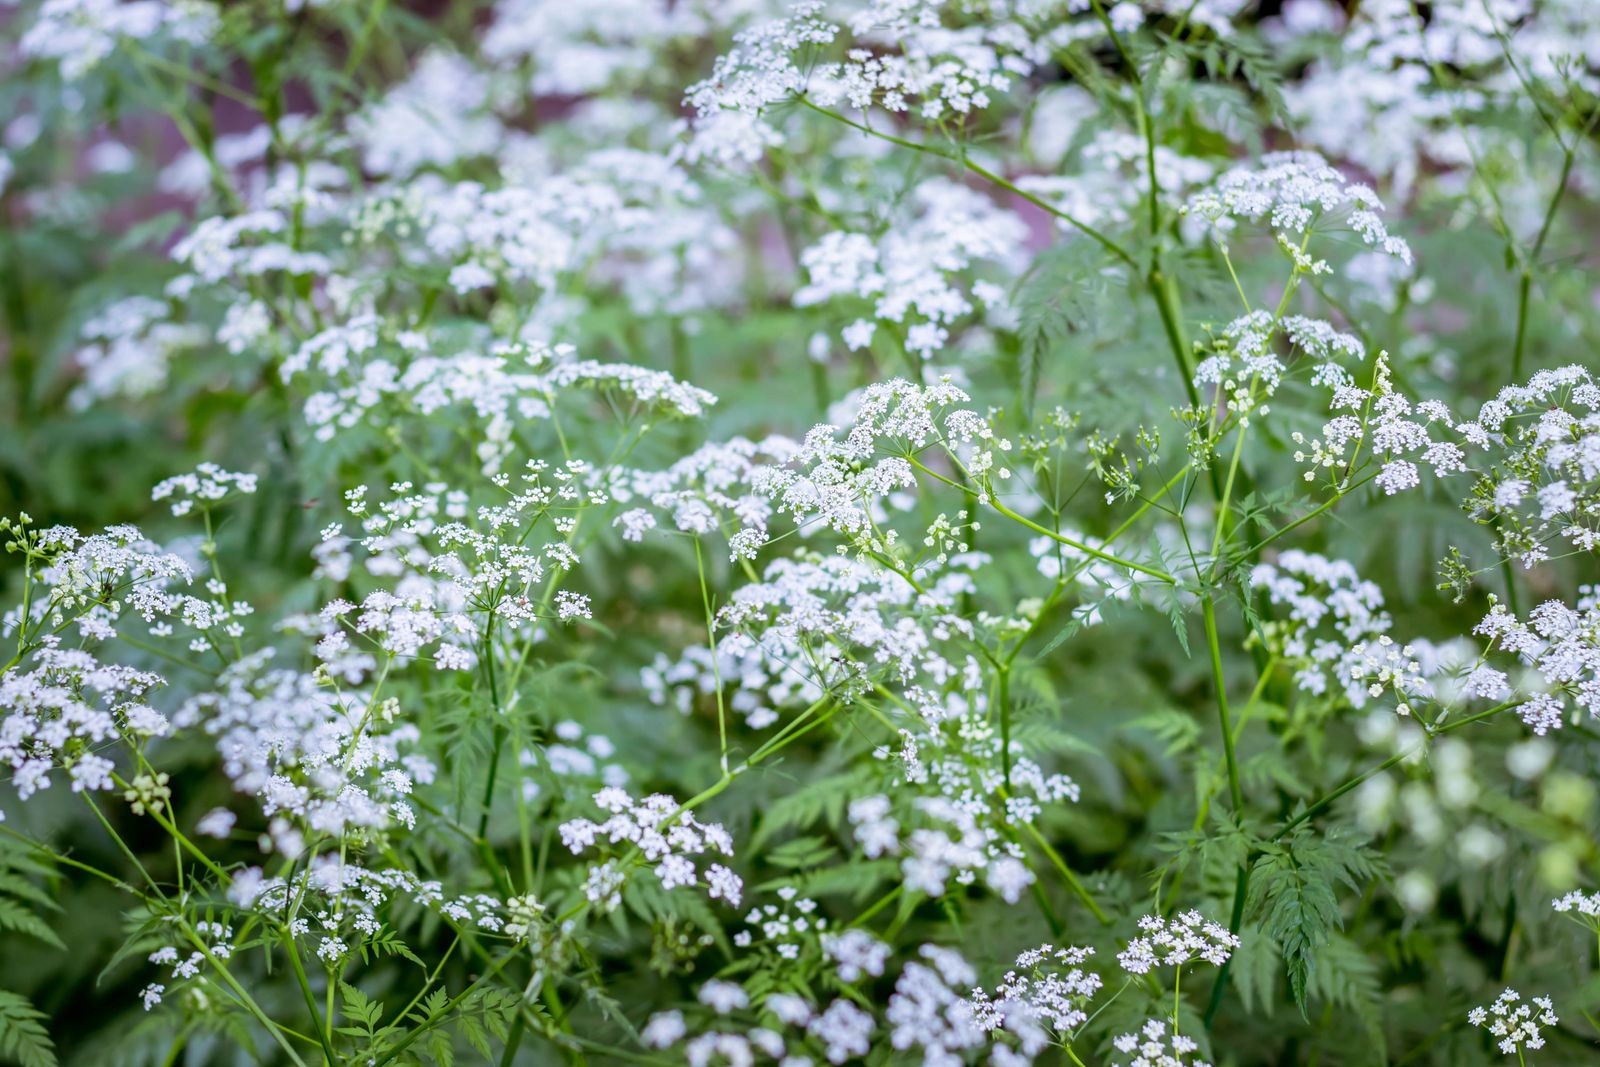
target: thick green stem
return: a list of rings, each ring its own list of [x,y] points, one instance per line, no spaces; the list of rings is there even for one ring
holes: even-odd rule
[[[1199,409],[1201,402],[1191,363],[1188,343],[1184,335],[1180,315],[1176,305],[1176,290],[1171,279],[1158,268],[1151,271],[1147,278],[1147,286],[1156,304],[1173,357],[1190,405]]]
[[[323,1017],[317,1006],[316,1001],[292,934],[285,930],[283,939],[287,954],[298,985],[302,993],[313,1024],[313,1029],[322,1048],[329,1067],[338,1067],[339,1059],[332,1046]]]

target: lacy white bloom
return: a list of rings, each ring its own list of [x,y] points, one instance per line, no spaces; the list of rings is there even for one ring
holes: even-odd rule
[[[699,883],[695,865],[689,858],[713,852],[732,857],[733,840],[719,823],[702,823],[670,797],[659,793],[636,800],[620,787],[609,786],[593,794],[594,804],[611,815],[601,824],[582,817],[566,822],[558,828],[562,842],[575,856],[601,844],[616,845],[626,843],[636,848],[646,862],[654,864],[654,872],[665,890]],[[703,871],[709,897],[723,900],[730,906],[739,906],[743,887],[742,880],[727,867],[712,862]],[[611,899],[624,874],[608,861],[601,880],[612,885],[605,898]]]
[[[1554,1026],[1560,1021],[1553,1011],[1553,1001],[1547,997],[1534,997],[1531,1004],[1521,1001],[1521,995],[1514,989],[1507,987],[1488,1008],[1476,1007],[1468,1013],[1467,1019],[1474,1027],[1486,1027],[1504,1055],[1521,1055],[1522,1049],[1537,1050],[1544,1046],[1541,1027]]]
[[[1118,955],[1118,961],[1124,970],[1132,974],[1145,974],[1157,966],[1181,966],[1195,959],[1220,967],[1240,945],[1240,939],[1221,924],[1208,921],[1197,911],[1190,910],[1168,920],[1154,914],[1141,917],[1138,924],[1142,934],[1129,942],[1127,949]]]
[[[232,494],[248,495],[256,492],[257,478],[256,474],[227,472],[213,463],[201,463],[194,472],[165,479],[151,490],[151,499],[157,501],[174,499],[171,509],[173,516],[187,515],[197,504],[203,508],[224,500]]]
[[[1284,250],[1295,259],[1297,268],[1313,273],[1325,273],[1330,269],[1325,261],[1307,260],[1300,251],[1311,231],[1320,221],[1334,216],[1354,230],[1364,243],[1409,264],[1412,252],[1402,239],[1390,235],[1378,215],[1384,205],[1368,186],[1350,182],[1319,155],[1308,152],[1276,152],[1263,156],[1258,166],[1242,166],[1226,172],[1210,190],[1189,198],[1184,212],[1209,222],[1221,238],[1226,236],[1240,220],[1256,221],[1265,217]]]
[[[1118,1052],[1131,1058],[1125,1066],[1119,1062],[1112,1067],[1211,1067],[1207,1062],[1197,1059],[1185,1059],[1199,1050],[1197,1042],[1173,1030],[1171,1021],[1166,1019],[1150,1019],[1136,1032],[1121,1035],[1113,1040],[1112,1045]]]

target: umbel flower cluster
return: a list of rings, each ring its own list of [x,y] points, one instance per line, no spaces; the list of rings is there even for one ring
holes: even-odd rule
[[[43,1067],[643,1064],[712,1067],[1590,1063],[1600,1056],[1600,313],[1591,250],[1600,198],[1600,20],[1590,0],[457,0],[419,5],[345,0],[14,0],[0,7],[0,996],[0,1062]]]

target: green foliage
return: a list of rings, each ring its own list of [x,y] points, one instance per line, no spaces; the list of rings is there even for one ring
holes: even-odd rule
[[[1032,422],[1042,375],[1050,375],[1062,381],[1071,381],[1083,369],[1077,361],[1093,350],[1097,340],[1114,334],[1126,325],[1125,302],[1114,298],[1118,295],[1096,249],[1084,242],[1056,243],[1039,256],[1015,285],[1014,302],[1019,321],[1017,333],[1020,346],[1015,369],[1015,385],[1025,421]]]
[[[870,785],[875,776],[870,768],[857,765],[846,770],[820,776],[764,805],[752,842],[754,847],[764,847],[774,838],[788,831],[805,830],[821,824],[835,829],[843,823],[846,807],[851,798],[860,794],[863,787]]]
[[[0,989],[0,1059],[17,1064],[21,1067],[56,1067],[57,1061],[54,1045],[44,1025],[47,1016],[36,1010],[28,1000],[17,994]]]
[[[1536,662],[1551,648],[1593,652],[1594,417],[1578,381],[1597,342],[1594,61],[1552,52],[1591,30],[1584,4],[891,3],[805,43],[751,31],[788,4],[234,2],[183,34],[166,25],[214,5],[21,2],[0,60],[0,516],[0,755],[0,1062],[122,1067],[338,1061],[338,1066],[678,1062],[682,1043],[644,1041],[653,1016],[681,1012],[690,1035],[780,1033],[794,1062],[950,1060],[892,1037],[887,1004],[904,969],[955,949],[989,992],[1036,945],[1077,946],[1102,988],[1060,1044],[1093,1064],[1125,1062],[1113,1039],[1171,1021],[1214,1063],[1481,1064],[1498,1055],[1464,1017],[1506,983],[1557,997],[1563,1021],[1529,1066],[1582,1058],[1600,1007],[1591,917],[1548,900],[1600,885],[1595,733],[1577,680]],[[117,552],[96,549],[81,585],[56,564],[70,539],[125,522],[193,568],[193,581],[111,577]],[[1140,923],[1196,914],[1232,959],[1118,967]],[[826,1048],[820,1024],[779,1025],[775,993],[872,1016],[864,1056]],[[1483,615],[1557,602],[1584,617],[1564,640],[1487,641]],[[258,477],[254,493],[151,499],[153,484],[206,463]],[[1229,208],[1207,194],[1248,186],[1266,152],[1318,150],[1336,170],[1265,184]],[[1505,389],[1572,362],[1565,384],[1525,398]],[[710,982],[736,982],[748,1004],[714,1011]],[[616,811],[638,797],[666,847]],[[834,936],[870,963],[852,979]],[[1014,1054],[1018,1027],[985,1035]],[[121,669],[162,677],[117,689]]]
[[[1345,922],[1338,896],[1339,886],[1363,892],[1371,880],[1385,878],[1388,869],[1382,856],[1346,830],[1336,829],[1322,836],[1299,830],[1279,841],[1262,844],[1262,854],[1251,868],[1250,895],[1245,914],[1253,916],[1267,936],[1276,944],[1296,1004],[1305,1016],[1310,993],[1315,987],[1334,1000],[1349,996],[1356,984],[1372,978],[1370,970],[1364,977],[1351,969],[1349,943],[1343,941],[1324,971],[1319,971],[1325,951]]]

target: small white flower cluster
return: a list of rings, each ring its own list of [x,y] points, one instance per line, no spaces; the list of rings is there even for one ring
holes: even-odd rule
[[[606,491],[591,487],[592,467],[577,458],[554,467],[542,461],[529,461],[519,477],[522,486],[513,493],[510,475],[495,476],[496,487],[508,494],[499,505],[470,508],[468,492],[431,482],[419,490],[408,481],[391,485],[392,498],[372,504],[363,485],[345,493],[349,510],[361,519],[365,571],[392,586],[371,591],[359,605],[340,599],[325,606],[318,621],[303,621],[308,628],[326,634],[318,655],[330,664],[356,637],[391,655],[409,660],[434,645],[433,658],[441,670],[469,670],[477,661],[473,643],[493,619],[502,639],[542,621],[566,623],[592,617],[588,596],[556,586],[583,561],[572,545],[579,514],[610,502]],[[336,524],[326,529],[317,556],[323,576],[340,580],[348,577],[356,559],[350,541]],[[548,521],[556,540],[530,545],[529,533]]]
[[[1229,322],[1207,356],[1197,365],[1193,379],[1197,386],[1217,386],[1221,396],[1227,398],[1229,413],[1246,417],[1258,411],[1266,415],[1265,402],[1274,395],[1287,369],[1272,347],[1280,331],[1304,358],[1317,361],[1319,375],[1343,373],[1327,367],[1341,356],[1358,362],[1366,356],[1364,346],[1355,336],[1340,332],[1327,322],[1295,315],[1280,319],[1263,310],[1257,310]]]
[[[70,395],[71,406],[81,410],[99,401],[115,398],[137,400],[157,394],[168,382],[169,368],[178,356],[207,343],[207,330],[196,323],[173,321],[167,302],[144,296],[125,297],[106,306],[85,322],[79,334],[84,343],[72,356],[81,376]]]
[[[172,248],[172,259],[190,271],[168,282],[165,292],[176,299],[190,298],[201,286],[215,286],[225,281],[236,282],[248,290],[251,280],[277,275],[303,276],[332,274],[333,265],[328,256],[320,252],[296,250],[290,243],[291,217],[277,207],[269,207],[230,216],[211,216],[204,218]]]
[[[880,238],[852,231],[830,231],[800,255],[800,265],[806,274],[806,284],[794,293],[794,305],[801,308],[842,299],[869,300],[872,318],[905,328],[903,344],[926,360],[946,344],[949,326],[973,311],[973,302],[951,278],[988,261],[1005,265],[1014,274],[1018,250],[1024,246],[1027,231],[1020,219],[971,189],[941,178],[920,184],[909,199],[911,219],[891,225]],[[876,329],[875,321],[858,320],[843,331],[845,345],[853,351],[868,346]],[[992,282],[977,282],[970,291],[994,313],[1004,314],[1004,290]]]
[[[1184,1059],[1199,1051],[1197,1041],[1176,1031],[1170,1019],[1149,1019],[1138,1031],[1121,1035],[1113,1040],[1113,1047],[1121,1054],[1134,1057],[1125,1065],[1116,1062],[1111,1067],[1210,1067],[1208,1062],[1197,1059]]]
[[[185,940],[181,946],[166,945],[148,954],[147,961],[155,966],[171,966],[170,983],[184,982],[197,978],[211,961],[224,962],[233,957],[234,928],[218,921],[202,920],[193,924],[192,931],[193,941]],[[168,988],[167,984],[151,983],[140,994],[143,1009],[148,1012],[161,1003]],[[198,941],[201,947],[196,947],[194,941]]]
[[[890,1028],[890,1042],[896,1050],[920,1049],[925,1063],[957,1063],[966,1051],[982,1047],[990,1039],[967,998],[956,990],[972,990],[978,975],[957,950],[925,943],[917,954],[926,962],[910,962],[905,965],[888,1002],[884,1017]],[[1034,1027],[1027,1047],[1043,1050],[1043,1034]],[[995,1046],[1002,1065],[1004,1046]]]
[[[1273,562],[1258,564],[1251,572],[1251,587],[1265,591],[1270,606],[1288,609],[1288,617],[1267,619],[1258,629],[1268,649],[1296,669],[1296,684],[1303,691],[1319,697],[1333,691],[1358,709],[1387,692],[1395,694],[1399,714],[1410,714],[1412,701],[1434,696],[1413,645],[1399,646],[1389,635],[1391,621],[1379,586],[1361,578],[1351,563],[1293,549],[1282,552]]]
[[[811,1067],[815,1055],[834,1065],[858,1060],[874,1049],[874,1035],[880,1025],[871,1012],[842,996],[820,1010],[801,994],[769,991],[762,999],[762,1017],[772,1022],[739,1034],[710,1029],[688,1038],[690,1031],[682,1011],[665,1011],[652,1016],[642,1033],[646,1047],[667,1049],[688,1037],[683,1052],[693,1067],[704,1067],[712,1061],[751,1065],[758,1053],[786,1067]],[[989,1038],[959,989],[969,989],[979,977],[957,951],[924,944],[917,954],[923,961],[910,961],[901,971],[882,1015],[890,1045],[902,1052],[917,1049],[930,1064],[956,1064],[969,1049],[983,1048]],[[714,978],[699,989],[699,1003],[721,1018],[751,1007],[750,993],[732,982]],[[994,1067],[1021,1067],[1048,1044],[1043,1030],[1018,1017],[1026,1056],[1019,1056],[1004,1046],[995,1046]],[[777,1027],[793,1030],[788,1038]]]
[[[967,656],[948,647],[950,641],[971,637],[974,626],[955,611],[959,593],[971,588],[970,577],[958,569],[943,575],[921,596],[895,572],[843,556],[816,557],[803,553],[773,561],[760,582],[739,587],[715,621],[727,632],[717,640],[715,655],[705,646],[690,646],[676,662],[661,656],[641,673],[641,681],[654,702],[688,712],[696,694],[713,694],[720,683],[734,688],[728,705],[757,730],[776,724],[781,710],[815,701],[831,690],[849,692],[870,686],[875,678],[902,687],[920,683],[935,691],[953,678],[974,677]],[[823,649],[839,655],[818,655]]]
[[[1539,683],[1532,685],[1533,695],[1517,708],[1519,716],[1539,736],[1563,726],[1568,701],[1593,717],[1600,717],[1600,587],[1584,586],[1576,607],[1552,599],[1532,608],[1525,623],[1497,601],[1474,629],[1474,633],[1488,639],[1490,647],[1512,654],[1539,675]],[[1503,700],[1511,696],[1511,688],[1502,679],[1492,692],[1481,694],[1490,699]]]
[[[1521,1055],[1524,1049],[1537,1050],[1545,1046],[1541,1027],[1554,1027],[1559,1023],[1550,997],[1534,997],[1531,1003],[1520,1003],[1522,995],[1508,986],[1487,1009],[1481,1006],[1473,1008],[1467,1015],[1468,1020],[1474,1027],[1486,1027],[1504,1055]]]
[[[901,749],[878,748],[879,759],[894,759],[899,765],[896,795],[912,797],[909,808],[896,818],[887,795],[879,795],[855,799],[847,811],[858,843],[869,857],[902,852],[901,870],[906,885],[933,896],[944,895],[947,878],[968,886],[981,874],[987,886],[1009,904],[1016,904],[1035,879],[1011,837],[1016,826],[1032,823],[1048,806],[1078,800],[1079,787],[1065,774],[1046,774],[1036,762],[1021,755],[1022,745],[1014,741],[1008,779],[998,730],[980,714],[967,711],[952,715],[949,704],[971,705],[969,699],[958,694],[935,705],[925,694],[919,702],[925,719],[920,729],[901,728]],[[911,831],[901,840],[902,825]]]
[[[515,446],[515,429],[520,423],[549,421],[561,394],[583,388],[616,395],[643,409],[668,417],[697,418],[716,402],[715,396],[662,372],[636,366],[578,359],[570,345],[549,346],[502,342],[489,343],[487,355],[470,349],[452,354],[433,354],[433,340],[417,331],[405,331],[389,343],[379,334],[377,318],[369,317],[347,326],[332,327],[308,339],[281,367],[286,381],[315,368],[325,382],[306,400],[305,417],[320,440],[330,440],[342,431],[363,423],[378,427],[403,426],[447,409],[468,413],[480,423],[482,437],[476,448],[485,473],[496,473]]]
[[[417,753],[404,754],[421,739],[416,725],[398,720],[398,704],[353,690],[337,691],[322,684],[317,677],[291,669],[270,667],[271,648],[245,656],[222,672],[215,689],[189,698],[173,716],[177,728],[197,727],[216,737],[223,769],[238,791],[257,796],[264,814],[275,823],[269,839],[271,847],[291,857],[300,854],[306,833],[336,835],[358,830],[381,831],[396,823],[413,826],[416,814],[406,800],[416,783],[431,783],[436,772],[431,761]]]
[[[1010,469],[996,466],[995,450],[1010,452],[1011,442],[997,439],[987,420],[960,404],[970,403],[970,397],[948,379],[927,387],[901,379],[875,383],[853,395],[845,407],[853,410],[852,424],[841,439],[838,425],[820,424],[807,433],[792,466],[767,470],[759,486],[802,526],[821,525],[845,536],[855,548],[866,553],[889,553],[898,541],[898,532],[879,529],[886,497],[914,488],[918,481],[908,458],[936,445],[950,452],[965,450],[966,469],[976,477],[1009,477]]]
[[[784,17],[761,22],[736,34],[733,49],[718,58],[708,78],[687,88],[684,99],[695,111],[698,118],[687,154],[691,161],[706,160],[730,167],[754,165],[770,146],[781,143],[783,137],[762,118],[764,110],[805,90],[808,78],[795,56],[834,41],[840,27],[820,17],[824,5],[816,0],[793,4]]]
[[[66,768],[73,793],[114,789],[112,760],[102,753],[113,743],[125,737],[135,742],[170,732],[166,718],[143,701],[149,693],[166,682],[158,675],[124,666],[102,663],[86,650],[60,648],[58,639],[48,636],[26,661],[0,674],[0,765],[10,769],[10,783],[22,801],[50,785],[53,769]]]
[[[1301,138],[1387,182],[1397,198],[1413,198],[1420,183],[1433,182],[1459,196],[1462,178],[1483,160],[1512,150],[1512,135],[1484,118],[1519,103],[1525,92],[1551,92],[1571,78],[1589,85],[1593,76],[1580,66],[1569,74],[1562,57],[1583,53],[1593,34],[1592,12],[1584,2],[1442,4],[1422,11],[1409,0],[1369,0],[1350,10],[1348,27],[1343,7],[1303,0],[1284,6],[1281,48],[1317,40],[1317,58],[1303,76],[1285,85],[1285,99]],[[1539,229],[1545,204],[1538,192],[1555,179],[1537,170],[1526,182],[1506,182],[1498,192],[1519,239],[1526,239]],[[1435,78],[1439,69],[1463,72],[1455,77]]]
[[[190,565],[183,557],[162,550],[131,525],[117,525],[87,536],[72,528],[60,526],[25,533],[8,522],[0,528],[17,532],[19,550],[27,552],[39,567],[34,579],[48,589],[48,597],[35,597],[27,618],[19,607],[5,615],[4,635],[42,621],[55,629],[75,620],[88,637],[105,638],[110,629],[128,610],[154,625],[157,619],[177,615],[199,627],[209,625],[212,617],[204,602],[175,601],[166,590],[174,582],[189,582],[192,573]]]
[[[793,886],[785,886],[776,890],[782,904],[766,904],[752,909],[744,920],[749,928],[734,934],[733,943],[739,948],[748,949],[758,946],[772,951],[782,960],[798,960],[808,945],[819,944],[819,937],[829,936],[829,923],[826,917],[819,913],[817,901],[799,895]],[[845,947],[844,952],[853,952],[856,947],[852,944]]]
[[[1588,370],[1576,364],[1534,374],[1527,383],[1508,387],[1481,407],[1477,421],[1457,428],[1467,437],[1495,449],[1495,463],[1475,487],[1465,506],[1475,519],[1494,528],[1497,551],[1530,569],[1550,558],[1552,548],[1564,541],[1582,553],[1600,550],[1600,388]]]
[[[816,1048],[828,1062],[837,1065],[867,1054],[876,1025],[872,1015],[845,998],[837,999],[819,1012],[806,997],[790,992],[770,992],[764,997],[763,1012],[777,1025],[798,1030],[786,1040],[784,1034],[769,1026],[755,1026],[742,1033],[707,1029],[688,1039],[683,1051],[690,1067],[705,1067],[714,1062],[752,1065],[758,1053],[785,1067],[810,1067],[816,1061],[807,1053]],[[749,1008],[750,996],[741,985],[715,978],[702,985],[697,1000],[718,1017]],[[640,1033],[645,1046],[664,1050],[688,1038],[689,1029],[681,1011],[673,1010],[654,1014]]]
[[[943,0],[877,0],[852,13],[849,29],[855,40],[842,61],[818,61],[820,51],[843,35],[844,27],[822,17],[825,4],[809,0],[791,5],[786,16],[757,24],[736,34],[734,48],[718,58],[709,77],[689,87],[685,99],[698,115],[687,153],[690,159],[711,159],[725,166],[750,166],[771,146],[783,143],[783,135],[764,120],[768,110],[799,95],[827,109],[843,105],[856,111],[879,107],[892,114],[915,110],[926,121],[956,121],[991,104],[994,94],[1006,92],[1015,77],[1026,75],[1050,57],[1052,30],[1068,43],[1073,30],[1029,23],[1020,11],[1012,18],[1009,5],[991,5],[982,21],[963,20],[966,11]],[[946,13],[966,25],[945,26]]]
[[[851,928],[836,934],[826,933],[819,939],[823,955],[836,965],[836,974],[840,982],[853,983],[867,976],[880,977],[892,952],[891,947],[863,929]]]
[[[0,521],[10,549],[28,558],[26,603],[8,611],[0,623],[0,635],[16,638],[17,655],[0,675],[0,761],[12,768],[12,782],[21,800],[48,786],[52,769],[67,768],[74,792],[113,788],[114,763],[103,752],[118,740],[136,746],[170,731],[169,719],[145,700],[166,681],[158,674],[102,660],[89,646],[115,638],[126,615],[142,618],[154,638],[170,636],[175,621],[201,632],[190,644],[193,651],[210,651],[219,636],[239,636],[250,605],[200,599],[166,589],[171,582],[190,579],[190,565],[178,556],[163,552],[131,526],[117,526],[87,537],[64,525],[35,531],[28,516]],[[81,647],[67,648],[62,632],[71,625],[77,628]],[[226,587],[214,580],[209,590],[225,599]]]
[[[201,463],[194,472],[168,478],[157,484],[151,491],[151,498],[154,502],[173,498],[172,514],[179,517],[189,514],[196,506],[205,509],[236,494],[245,495],[256,493],[258,479],[256,474],[229,472],[212,463]]]
[[[773,507],[767,495],[758,489],[764,469],[790,463],[801,449],[797,441],[773,434],[757,442],[742,437],[706,444],[660,471],[619,470],[612,491],[619,500],[645,499],[650,506],[629,509],[616,519],[625,541],[638,542],[658,526],[658,511],[678,530],[697,536],[734,530],[728,540],[733,559],[751,559],[766,540]]]
[[[909,4],[901,0],[874,0],[852,15],[849,29],[860,46],[850,49],[843,63],[819,64],[811,72],[805,91],[825,108],[844,104],[861,112],[877,106],[890,113],[905,113],[919,100],[917,111],[923,120],[952,120],[991,105],[991,93],[1005,93],[1014,78],[1025,76],[1049,58],[1049,45],[1039,38],[1042,27],[1009,17],[1008,5],[992,5],[989,18],[952,29],[942,24],[947,12],[959,18],[959,6],[943,0],[925,0]]]
[[[983,1030],[993,1033],[1009,1025],[1015,1028],[1017,1015],[1032,1020],[1052,1031],[1058,1041],[1063,1041],[1088,1020],[1086,1006],[1104,985],[1099,975],[1082,967],[1094,953],[1094,949],[1085,947],[1059,947],[1046,944],[1022,953],[1016,958],[1016,970],[1008,971],[996,987],[992,995],[981,989],[974,989],[969,1000],[974,1016]]]
[[[987,800],[969,795],[958,801],[942,796],[924,796],[914,799],[912,809],[932,826],[913,829],[906,838],[901,869],[905,887],[936,898],[946,893],[948,880],[960,885],[971,885],[982,875],[987,886],[1008,904],[1016,904],[1037,878],[1023,860],[1022,846],[1006,838],[993,825],[993,810]]]
[[[1181,969],[1187,963],[1198,960],[1220,967],[1241,944],[1240,939],[1221,924],[1206,920],[1199,911],[1191,910],[1179,914],[1170,920],[1157,915],[1146,915],[1137,922],[1141,934],[1130,941],[1126,949],[1117,955],[1119,964],[1128,974],[1143,975],[1158,966],[1174,966]]]
[[[711,31],[713,12],[696,5],[681,5],[665,0],[607,0],[580,5],[538,0],[500,0],[494,6],[494,20],[481,41],[484,54],[498,66],[526,75],[526,90],[535,96],[582,97],[611,88],[627,92],[643,79],[645,65],[683,38],[697,38]]]
[[[736,908],[741,902],[744,882],[727,867],[717,863],[707,864],[701,873],[689,857],[714,852],[729,857],[733,856],[732,838],[720,824],[700,822],[668,795],[654,794],[637,801],[622,788],[606,787],[592,795],[595,805],[611,815],[601,824],[581,817],[562,824],[558,830],[563,844],[576,856],[603,842],[612,845],[627,843],[649,863],[664,890],[700,884],[702,873],[708,897]],[[591,868],[591,900],[608,910],[619,905],[624,872],[612,861]]]
[[[489,77],[464,57],[434,46],[417,59],[410,75],[350,120],[350,134],[361,150],[363,167],[371,173],[395,177],[411,175],[425,167],[445,167],[460,160],[493,155],[506,134],[500,122],[481,108],[491,98]]]
[[[1308,440],[1300,431],[1293,432],[1296,462],[1309,463],[1303,480],[1315,482],[1319,470],[1330,472],[1330,483],[1342,493],[1352,485],[1355,474],[1370,462],[1362,457],[1363,449],[1380,468],[1372,479],[1389,497],[1421,485],[1419,462],[1428,464],[1437,478],[1467,471],[1465,451],[1453,441],[1432,438],[1428,428],[1436,423],[1461,435],[1468,443],[1483,447],[1488,444],[1475,424],[1455,424],[1446,406],[1435,399],[1414,403],[1393,388],[1387,354],[1381,352],[1375,362],[1371,389],[1361,387],[1346,373],[1329,363],[1318,376],[1318,383],[1332,386],[1330,409],[1338,414],[1323,426],[1320,438]]]
[[[1574,890],[1552,901],[1552,907],[1556,912],[1568,915],[1587,927],[1600,933],[1600,893],[1584,893],[1578,890]]]
[[[21,35],[20,46],[23,55],[59,62],[62,76],[71,82],[85,77],[128,41],[137,42],[140,48],[162,47],[167,41],[193,47],[207,42],[220,24],[217,6],[204,0],[45,0],[28,29]]]
[[[334,852],[312,854],[290,879],[266,876],[258,866],[233,870],[227,892],[228,901],[243,911],[280,917],[294,904],[297,914],[289,923],[290,933],[329,961],[342,957],[352,944],[381,936],[385,928],[378,915],[402,899],[454,923],[523,940],[539,922],[539,906],[528,897],[505,900],[481,893],[448,897],[440,881],[423,879],[413,872],[396,868],[372,869],[347,861]]]
[[[1240,166],[1225,173],[1211,188],[1188,199],[1183,212],[1209,224],[1219,240],[1225,242],[1240,220],[1255,222],[1265,217],[1284,252],[1293,259],[1297,273],[1322,274],[1332,270],[1326,261],[1312,259],[1303,251],[1313,232],[1335,218],[1353,231],[1364,243],[1409,264],[1412,253],[1403,239],[1390,235],[1378,214],[1384,207],[1370,187],[1351,182],[1314,152],[1276,152],[1265,154],[1257,165]]]

